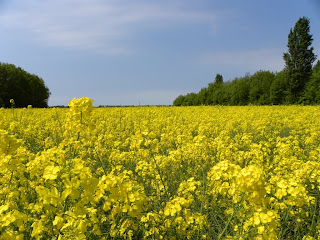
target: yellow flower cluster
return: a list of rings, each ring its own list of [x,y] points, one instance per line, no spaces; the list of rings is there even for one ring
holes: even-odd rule
[[[93,108],[91,98],[71,99],[68,109],[35,109],[31,107],[23,109],[0,109],[0,239],[206,239],[320,239],[320,107],[315,106],[231,107],[151,107]]]

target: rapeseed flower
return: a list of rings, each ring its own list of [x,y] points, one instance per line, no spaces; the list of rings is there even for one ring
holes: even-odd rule
[[[320,232],[318,199],[320,195],[320,147],[320,112],[318,106],[228,107],[177,107],[94,108],[92,98],[71,99],[68,109],[27,109],[0,110],[0,239],[87,239],[91,238],[104,239],[112,238],[127,239],[195,239],[318,239]]]

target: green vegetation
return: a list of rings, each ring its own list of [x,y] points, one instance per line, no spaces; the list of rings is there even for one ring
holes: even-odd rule
[[[12,64],[0,63],[0,107],[11,107],[10,99],[14,99],[15,107],[26,107],[31,104],[34,107],[48,107],[48,99],[50,95],[50,91],[45,85],[44,81],[39,77],[33,74],[31,74],[16,66]]]
[[[231,81],[223,82],[223,75],[217,74],[214,82],[208,84],[207,88],[203,88],[197,93],[189,93],[185,95],[180,95],[174,100],[173,105],[178,106],[207,105],[246,105],[250,104],[257,105],[303,104],[320,104],[320,61],[312,68],[312,63],[316,60],[316,56],[313,52],[312,41],[312,35],[309,33],[310,29],[310,21],[305,17],[301,17],[296,23],[294,29],[291,29],[288,38],[288,52],[283,54],[283,58],[285,62],[285,68],[280,72],[275,73],[268,71],[259,71],[252,75],[247,74],[243,77],[235,79]]]

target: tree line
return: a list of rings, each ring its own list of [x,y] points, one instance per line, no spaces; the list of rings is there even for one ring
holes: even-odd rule
[[[26,107],[31,104],[34,107],[47,107],[50,94],[48,87],[47,88],[43,80],[43,79],[34,74],[30,74],[21,68],[14,65],[13,64],[3,63],[0,62],[0,107],[11,107],[10,99],[14,100],[15,107]]]
[[[174,100],[173,105],[178,106],[207,105],[246,105],[250,104],[259,105],[301,104],[320,104],[320,63],[319,61],[313,66],[317,56],[313,52],[313,48],[311,45],[313,40],[310,31],[310,19],[303,17],[296,22],[294,29],[290,29],[288,37],[288,51],[282,55],[285,62],[285,68],[281,71],[276,73],[268,71],[259,71],[252,75],[247,74],[243,77],[235,79],[231,81],[224,82],[222,74],[217,74],[214,82],[208,84],[208,86],[203,88],[197,93],[189,93],[185,95],[180,95]]]

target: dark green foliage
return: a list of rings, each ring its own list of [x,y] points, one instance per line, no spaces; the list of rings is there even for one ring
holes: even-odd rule
[[[198,105],[197,96],[197,94],[195,93],[188,93],[185,97],[185,98],[184,106],[189,106]]]
[[[288,38],[288,52],[283,55],[284,60],[286,65],[285,69],[287,76],[288,95],[288,99],[290,103],[297,103],[299,100],[306,84],[310,77],[313,63],[316,59],[316,57],[311,46],[313,40],[311,35],[309,33],[310,30],[309,21],[310,20],[305,17],[298,19],[293,30],[291,28]]]
[[[224,101],[223,83],[223,78],[221,74],[217,74],[215,78],[215,82],[213,84],[211,83],[209,84],[209,88],[211,85],[210,100],[211,104],[218,105],[222,105]]]
[[[193,93],[190,93],[185,96],[181,95],[174,100],[173,105],[178,106],[203,105],[239,105],[256,104],[260,104],[264,105],[271,104],[270,95],[270,89],[273,82],[275,78],[275,74],[268,71],[259,71],[251,77],[248,73],[245,77],[237,78],[230,82],[223,82],[222,75],[218,74],[217,75],[214,83],[209,83],[207,88],[202,88],[197,94]]]
[[[223,76],[221,74],[217,74],[215,78],[215,83],[216,85],[220,85],[223,84]]]
[[[301,101],[305,104],[320,104],[320,63],[319,60],[315,66],[314,66],[312,71],[312,75],[310,79],[307,83],[302,98],[301,96]]]
[[[312,37],[309,33],[310,29],[308,18],[304,17],[298,20],[294,28],[290,30],[288,37],[288,52],[283,55],[285,62],[285,69],[278,73],[273,73],[269,71],[259,71],[251,76],[248,74],[241,78],[235,78],[233,81],[223,82],[223,77],[219,74],[216,75],[215,82],[209,83],[206,88],[202,88],[198,94],[190,93],[185,96],[181,95],[174,101],[173,105],[238,105],[248,105],[246,104],[262,105],[297,104],[297,103],[308,104],[320,104],[320,61],[312,68],[312,64],[316,60],[316,56],[313,52],[313,47],[311,47]]]
[[[285,71],[281,71],[275,75],[274,80],[271,85],[270,88],[270,104],[276,105],[285,104],[287,99],[286,96],[288,95],[287,90],[287,84],[286,82],[287,80]]]
[[[213,105],[213,96],[215,89],[216,88],[215,83],[209,83],[207,88],[208,94],[207,92],[207,97],[205,101],[205,104],[208,105]]]
[[[180,95],[174,100],[173,105],[176,106],[182,106],[183,105],[185,100],[185,96],[181,95]]]
[[[249,102],[249,86],[250,88],[249,81],[249,77],[248,75],[242,78],[236,78],[230,85],[230,92],[231,94],[230,105],[247,105]]]
[[[198,102],[203,105],[206,103],[208,96],[208,89],[206,88],[202,88],[197,95]]]
[[[31,104],[34,107],[47,107],[49,95],[50,95],[49,89],[46,87],[44,81],[36,75],[28,73],[19,67],[17,67],[12,64],[0,63],[0,106],[6,107],[10,107],[10,99],[14,99],[16,107],[26,107]]]
[[[320,71],[320,61],[318,60],[316,64],[314,66],[312,70],[313,73],[318,72]]]
[[[275,74],[268,71],[259,71],[250,77],[249,101],[251,104],[260,105],[269,105],[271,104],[270,93],[270,89],[272,85],[275,78]]]

